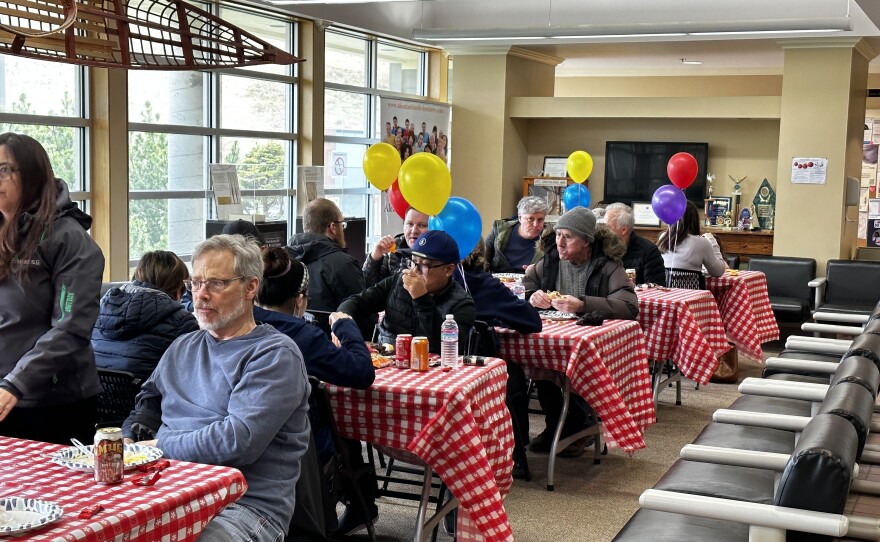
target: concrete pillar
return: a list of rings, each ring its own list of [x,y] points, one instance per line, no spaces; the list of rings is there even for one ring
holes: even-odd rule
[[[787,41],[782,44],[785,54],[780,121],[777,180],[776,187],[777,196],[774,243],[774,255],[811,257],[816,259],[820,275],[828,259],[852,257],[856,244],[856,212],[845,208],[846,176],[860,178],[868,63],[877,53],[866,43],[857,39]],[[794,157],[827,158],[827,178],[825,184],[791,184],[792,161]]]

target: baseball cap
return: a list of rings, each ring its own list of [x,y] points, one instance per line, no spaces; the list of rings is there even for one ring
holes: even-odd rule
[[[407,252],[420,257],[436,260],[442,263],[449,264],[458,263],[460,259],[458,246],[455,240],[443,230],[430,230],[420,235],[410,250],[400,252]]]
[[[260,246],[267,244],[255,224],[245,220],[240,219],[235,221],[227,223],[223,228],[222,233],[225,234],[235,235],[235,234],[253,238]]]

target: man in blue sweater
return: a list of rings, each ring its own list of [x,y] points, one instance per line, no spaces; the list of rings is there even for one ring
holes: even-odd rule
[[[142,443],[159,447],[171,459],[234,467],[242,471],[249,489],[239,501],[227,507],[208,524],[198,540],[228,542],[247,540],[266,542],[278,540],[287,532],[294,508],[294,488],[300,473],[300,461],[308,446],[310,426],[307,418],[309,386],[301,352],[293,340],[268,325],[256,325],[251,308],[263,273],[263,262],[257,242],[237,235],[217,235],[197,245],[193,254],[193,279],[184,282],[193,295],[195,313],[201,329],[180,337],[170,346],[138,396],[136,407],[123,426],[124,436],[131,440],[156,429],[156,438]]]

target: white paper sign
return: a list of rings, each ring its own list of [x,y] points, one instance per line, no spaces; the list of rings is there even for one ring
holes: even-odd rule
[[[242,214],[240,187],[237,174],[237,167],[233,164],[210,164],[209,168],[218,218],[222,220],[228,220],[230,214]]]
[[[796,157],[792,159],[791,183],[796,184],[825,184],[827,172],[827,158],[810,158]]]
[[[534,178],[534,186],[560,187],[567,187],[568,179],[554,179],[538,178]]]
[[[315,199],[324,197],[323,167],[319,166],[299,166],[298,170],[297,185],[297,215],[302,216],[308,203]]]

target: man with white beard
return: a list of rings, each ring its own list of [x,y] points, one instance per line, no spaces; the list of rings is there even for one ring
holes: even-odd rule
[[[194,249],[192,279],[183,282],[191,294],[200,330],[181,336],[170,346],[138,395],[135,409],[123,425],[124,437],[158,447],[171,459],[234,467],[242,471],[249,489],[239,501],[227,507],[208,524],[198,540],[228,542],[247,540],[274,542],[287,532],[294,509],[294,488],[300,473],[300,461],[308,446],[310,427],[307,415],[309,386],[301,352],[293,340],[268,325],[256,324],[253,317],[253,304],[263,272],[263,262],[257,242],[238,235],[217,235],[201,243]]]

